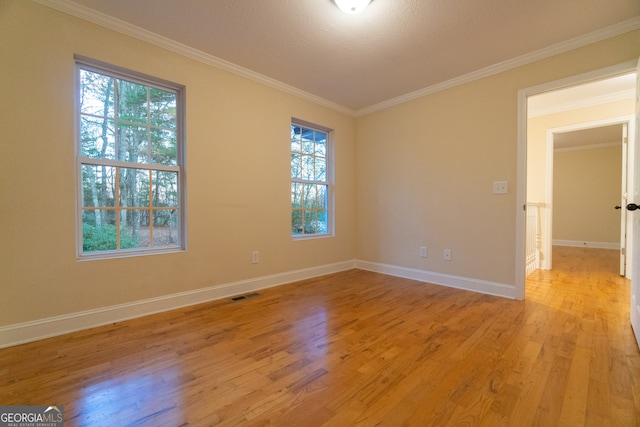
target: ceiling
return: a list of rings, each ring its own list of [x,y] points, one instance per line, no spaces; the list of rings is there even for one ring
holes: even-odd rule
[[[36,0],[49,5],[72,4],[83,9],[96,11],[176,42],[355,112],[524,56],[573,41],[588,34],[604,34],[613,27],[619,33],[640,27],[640,0],[373,0],[365,11],[357,15],[344,14],[329,0]]]
[[[554,133],[554,149],[563,149],[590,146],[599,146],[613,144],[622,144],[623,124],[616,124],[573,131]]]

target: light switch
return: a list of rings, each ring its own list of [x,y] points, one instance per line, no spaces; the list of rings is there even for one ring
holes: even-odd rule
[[[508,185],[507,181],[495,181],[497,182],[493,182],[493,194],[507,194],[508,192]]]

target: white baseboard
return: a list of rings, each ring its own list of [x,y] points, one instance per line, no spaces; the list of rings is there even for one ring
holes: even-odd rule
[[[347,261],[338,263],[325,265],[246,280],[138,301],[42,319],[0,327],[0,348],[7,347],[63,334],[157,313],[241,294],[306,279],[347,270],[355,268],[355,261]]]
[[[516,286],[464,277],[431,272],[423,270],[358,260],[354,263],[357,268],[381,273],[449,287],[481,293],[513,299],[516,299]]]
[[[481,280],[359,260],[352,260],[251,279],[138,301],[42,319],[0,327],[0,348],[7,347],[73,332],[157,313],[255,291],[297,281],[356,268],[454,288],[514,299],[516,298],[515,286]]]
[[[584,241],[564,240],[560,240],[554,239],[551,244],[558,246],[583,247],[588,248],[613,249],[618,250],[620,249],[620,242],[602,242]]]

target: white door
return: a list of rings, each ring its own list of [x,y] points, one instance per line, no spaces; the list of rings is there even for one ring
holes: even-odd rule
[[[622,133],[622,174],[621,203],[614,208],[619,209],[621,213],[620,222],[620,275],[625,277],[626,273],[627,238],[627,211],[625,208],[627,204],[627,197],[628,153],[628,124],[624,122]]]
[[[631,161],[629,165],[631,181],[630,196],[628,199],[629,203],[626,208],[631,208],[640,203],[640,172],[638,169],[640,166],[640,59],[636,68],[636,100],[635,123],[635,140],[633,146],[629,147],[629,157]],[[632,263],[631,288],[631,305],[630,310],[631,323],[636,339],[637,343],[640,349],[640,261],[636,255],[636,260]],[[631,226],[629,231],[632,236],[632,249],[634,254],[640,254],[640,210],[636,209],[628,213],[632,217]]]

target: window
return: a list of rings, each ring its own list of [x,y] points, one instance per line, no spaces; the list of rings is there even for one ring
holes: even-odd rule
[[[117,256],[184,249],[184,205],[183,134],[184,90],[181,86],[90,60],[77,58],[77,121],[78,131],[76,150],[79,184],[79,225],[78,253],[82,257]]]
[[[293,120],[291,127],[291,174],[292,236],[297,237],[329,235],[331,231],[330,204],[331,199],[330,172],[331,163],[330,152],[330,132],[326,129]]]

